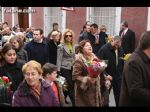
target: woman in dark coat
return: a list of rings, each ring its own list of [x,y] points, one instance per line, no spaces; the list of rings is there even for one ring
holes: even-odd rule
[[[59,106],[59,102],[57,97],[54,94],[54,92],[51,87],[46,81],[41,78],[42,76],[42,71],[41,64],[33,60],[32,60],[28,62],[22,67],[22,70],[24,74],[24,80],[19,86],[17,90],[18,91],[15,91],[12,102],[12,106],[17,107],[35,107],[40,106],[44,107]]]
[[[14,48],[11,44],[7,43],[9,44],[5,44],[2,49],[1,52],[1,60],[0,71],[0,75],[1,77],[4,76],[8,77],[11,82],[12,82],[11,89],[14,92],[16,90],[20,83],[23,79],[23,74],[21,70],[22,66],[24,63],[17,60],[16,52]]]
[[[48,41],[49,51],[50,55],[49,56],[49,62],[56,65],[57,59],[57,47],[60,43],[61,36],[60,32],[56,31],[53,31],[51,34],[51,39],[48,39],[51,41]]]

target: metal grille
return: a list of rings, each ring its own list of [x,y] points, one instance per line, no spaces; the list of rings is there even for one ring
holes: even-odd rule
[[[94,23],[98,24],[98,26],[105,25],[107,29],[107,34],[112,35],[116,34],[115,33],[115,22],[116,8],[114,7],[93,7],[92,9],[91,7],[90,21]]]
[[[62,13],[60,9],[60,7],[45,7],[45,35],[46,37],[49,33],[50,31],[51,33],[52,27],[53,29],[52,25],[55,21],[56,22],[59,24],[59,30],[61,31],[62,30],[61,25],[62,27],[61,23],[62,25],[61,21],[62,17]]]

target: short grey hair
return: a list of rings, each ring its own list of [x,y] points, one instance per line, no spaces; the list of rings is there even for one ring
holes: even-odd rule
[[[112,38],[115,40],[121,40],[121,37],[118,35],[117,35]]]

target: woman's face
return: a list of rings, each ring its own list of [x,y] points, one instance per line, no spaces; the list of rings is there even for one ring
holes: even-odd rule
[[[17,49],[19,48],[19,42],[18,44],[17,40],[13,40],[10,42],[16,50]]]
[[[59,33],[55,36],[54,36],[53,40],[56,42],[58,42],[60,39],[60,34]]]
[[[36,87],[40,82],[39,79],[41,78],[41,74],[39,74],[39,72],[33,68],[29,67],[31,68],[28,67],[26,70],[25,74],[24,75],[26,81],[28,85],[32,87]]]
[[[9,52],[8,50],[6,54],[4,54],[4,58],[6,62],[10,64],[14,64],[16,60],[17,56],[16,55],[16,51],[14,49],[10,49]]]
[[[91,55],[92,51],[93,52],[91,44],[88,42],[87,41],[83,48],[83,53],[86,55]]]
[[[65,40],[68,42],[72,42],[72,33],[71,32],[67,32],[65,35]]]

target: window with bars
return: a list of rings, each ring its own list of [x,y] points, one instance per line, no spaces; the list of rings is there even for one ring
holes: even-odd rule
[[[105,25],[107,29],[107,33],[110,35],[115,35],[115,26],[116,12],[116,7],[92,7],[89,13],[90,14],[89,19],[92,23],[94,23],[98,24],[99,28],[101,25]]]
[[[61,22],[62,18],[62,10],[61,12],[60,7],[45,7],[44,12],[45,10],[44,14],[45,12],[45,18],[44,16],[45,20],[44,21],[45,25],[44,23],[45,31],[45,35],[46,37],[49,33],[50,32],[51,32],[53,28],[52,25],[54,22],[58,23],[60,32],[62,29],[61,25],[62,27],[61,23],[62,25],[62,20]]]

